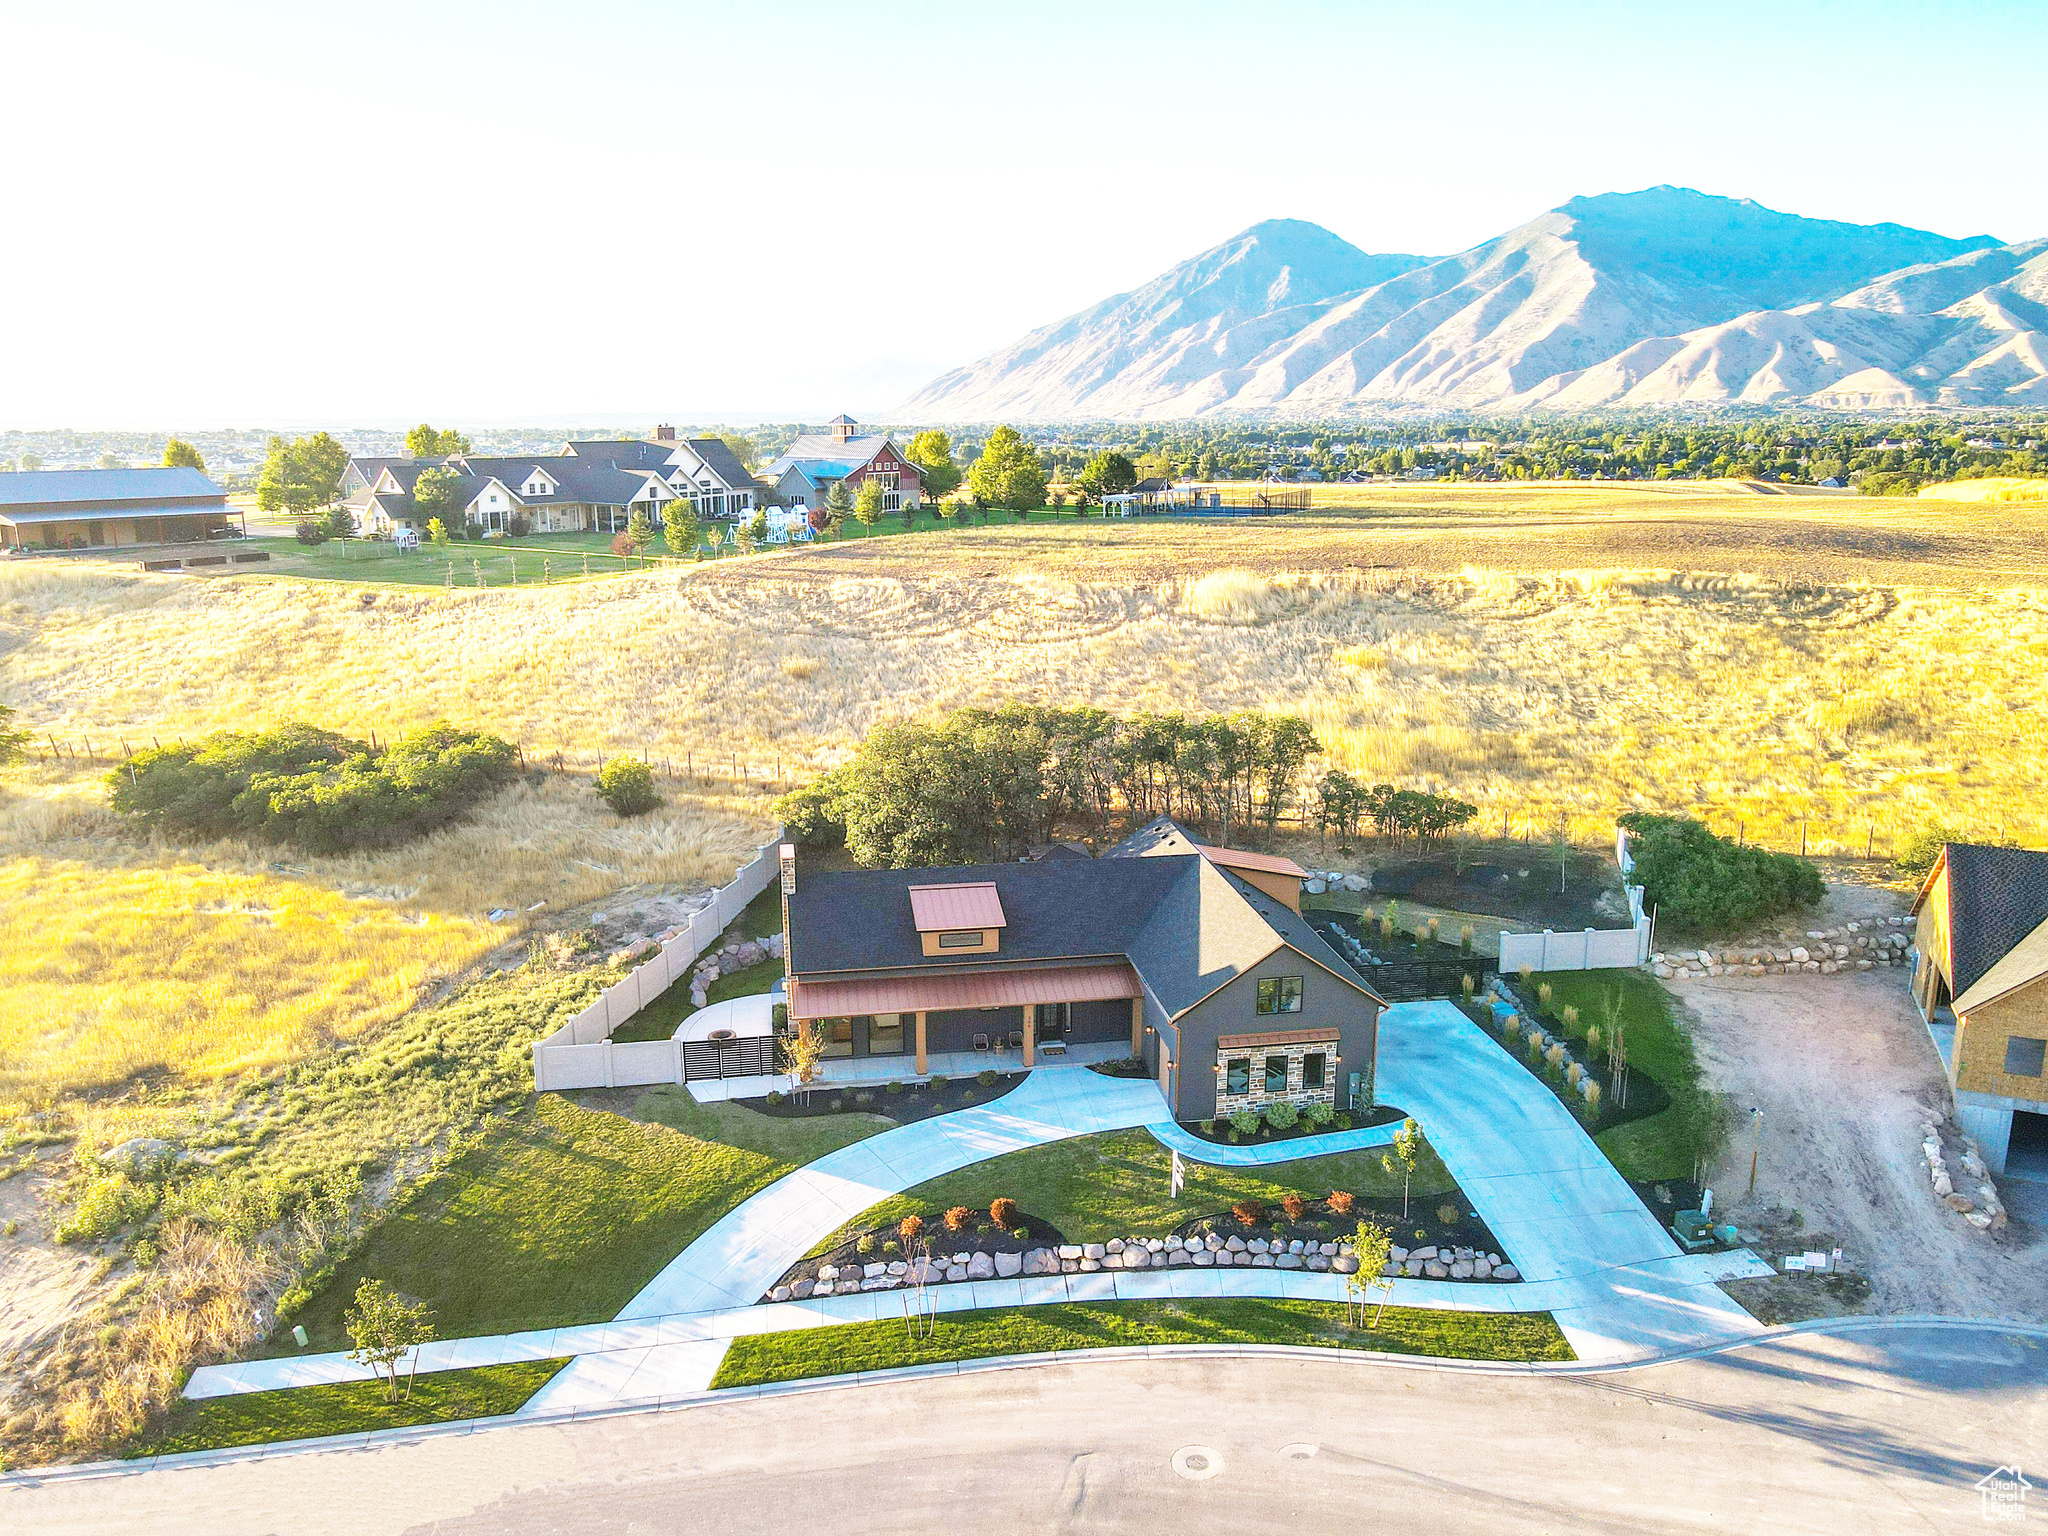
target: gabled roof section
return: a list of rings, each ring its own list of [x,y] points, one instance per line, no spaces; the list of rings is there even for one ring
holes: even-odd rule
[[[1967,990],[1954,998],[1952,1008],[1959,1015],[1964,1015],[2048,975],[2048,918],[2039,925],[1994,963]]]
[[[981,881],[934,885],[913,885],[908,888],[914,926],[920,934],[928,932],[1004,928],[1008,923],[994,882]]]
[[[194,467],[178,467],[18,471],[0,475],[0,507],[131,501],[155,503],[180,499],[225,498],[226,490]]]
[[[613,464],[620,468],[659,470],[667,467],[674,455],[675,444],[633,439],[618,440],[572,440],[564,444],[561,456],[581,458]]]
[[[1192,852],[1226,868],[1306,878],[1308,873],[1294,861],[1283,856],[1258,853],[1199,842],[1188,828],[1169,817],[1161,816],[1148,823],[1105,852],[1104,857],[1139,857]]]
[[[1212,862],[1229,869],[1249,871],[1307,879],[1307,872],[1293,860],[1285,857],[1211,845],[1197,845],[1197,851]]]
[[[894,448],[888,435],[855,436],[842,440],[823,434],[807,434],[798,437],[763,472],[771,481],[792,465],[802,466],[809,475],[830,478],[844,478],[866,466],[885,448]]]
[[[755,486],[755,480],[730,447],[721,438],[688,438],[688,447],[728,489],[749,489]]]
[[[1997,964],[2048,920],[2048,852],[1948,843],[1913,907],[1917,913],[1940,870],[1947,868],[1949,886],[1950,990],[1958,1000],[1968,994]]]

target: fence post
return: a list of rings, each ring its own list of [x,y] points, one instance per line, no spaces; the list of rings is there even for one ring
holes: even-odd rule
[[[1583,931],[1583,940],[1581,969],[1591,969],[1591,947],[1594,931],[1590,926]]]
[[[1549,962],[1552,931],[1547,928],[1543,930],[1540,954],[1541,963],[1538,968],[1546,971],[1551,968]]]
[[[604,1085],[608,1088],[616,1086],[614,1062],[614,1045],[608,1033],[602,1044],[602,1053]]]

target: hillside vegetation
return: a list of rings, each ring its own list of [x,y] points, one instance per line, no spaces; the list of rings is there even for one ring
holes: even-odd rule
[[[1940,501],[2010,503],[2023,502],[2048,503],[2048,479],[2012,477],[1985,477],[1926,486],[1917,493],[1921,498]]]

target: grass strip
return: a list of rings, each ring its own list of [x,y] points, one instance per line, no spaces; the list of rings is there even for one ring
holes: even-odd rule
[[[1511,1361],[1569,1361],[1577,1358],[1549,1313],[1460,1312],[1388,1307],[1374,1328],[1349,1328],[1343,1304],[1292,1300],[1244,1298],[1208,1301],[1140,1301],[1003,1308],[939,1317],[929,1339],[912,1339],[901,1322],[887,1321],[743,1336],[734,1340],[711,1384],[716,1389],[1018,1354],[1189,1343],[1321,1346],[1442,1358]]]
[[[942,1175],[872,1206],[813,1247],[812,1255],[829,1251],[856,1231],[957,1206],[984,1212],[995,1197],[1008,1196],[1028,1213],[1058,1229],[1069,1242],[1105,1241],[1112,1237],[1162,1234],[1195,1217],[1227,1211],[1236,1199],[1254,1199],[1274,1207],[1291,1191],[1316,1199],[1338,1189],[1371,1196],[1401,1195],[1402,1179],[1383,1168],[1380,1147],[1260,1167],[1221,1167],[1185,1160],[1185,1188],[1179,1200],[1170,1197],[1170,1151],[1144,1130],[1130,1130],[1082,1136],[1010,1153]],[[1411,1200],[1426,1203],[1457,1188],[1435,1153],[1425,1148],[1413,1179]]]
[[[123,1458],[208,1450],[498,1416],[515,1412],[568,1362],[565,1357],[423,1374],[415,1378],[408,1398],[391,1403],[383,1383],[363,1381],[282,1389],[197,1400],[181,1399],[162,1428],[124,1449]]]

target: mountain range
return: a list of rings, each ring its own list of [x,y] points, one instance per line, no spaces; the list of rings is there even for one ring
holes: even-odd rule
[[[1395,409],[1668,408],[1744,403],[1869,409],[1933,405],[2038,406],[2048,403],[2048,239],[2006,245],[1989,236],[1955,239],[1894,224],[1860,225],[1802,218],[1743,201],[1665,185],[1638,192],[1575,198],[1500,236],[1448,257],[1367,254],[1314,223],[1282,219],[1260,223],[1137,288],[1032,333],[980,361],[938,376],[891,414],[902,420],[1185,418],[1224,412],[1333,415]]]

